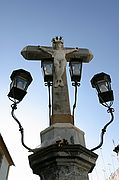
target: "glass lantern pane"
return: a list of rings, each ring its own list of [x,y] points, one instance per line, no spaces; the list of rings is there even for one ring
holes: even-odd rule
[[[99,81],[98,84],[99,90],[101,93],[109,91],[108,84],[108,82],[104,81]]]
[[[53,65],[51,64],[44,64],[44,67],[45,75],[52,75],[52,73]]]
[[[73,75],[80,75],[80,72],[81,64],[74,63],[76,64],[72,64]]]
[[[27,81],[24,79],[20,77],[17,77],[16,80],[16,87],[25,91],[26,90],[28,86],[27,85]]]

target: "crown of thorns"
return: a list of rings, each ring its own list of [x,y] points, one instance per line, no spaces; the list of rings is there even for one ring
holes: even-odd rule
[[[63,39],[60,35],[60,37],[56,36],[56,37],[52,39],[53,44],[54,43],[59,42],[63,43]]]

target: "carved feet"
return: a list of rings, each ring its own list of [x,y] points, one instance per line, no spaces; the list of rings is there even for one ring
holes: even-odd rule
[[[55,82],[54,87],[57,88],[58,86],[63,87],[64,85],[63,80],[61,79],[57,79]]]

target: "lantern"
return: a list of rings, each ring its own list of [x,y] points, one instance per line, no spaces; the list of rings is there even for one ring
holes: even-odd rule
[[[98,93],[99,101],[101,104],[107,102],[112,101],[114,100],[112,88],[111,90],[111,79],[109,75],[105,73],[101,72],[103,73],[101,73],[94,75],[94,76],[91,80],[92,87],[95,88],[96,88],[96,89]]]
[[[44,82],[52,82],[53,80],[53,60],[43,60],[41,63],[42,70],[44,78]]]
[[[82,61],[79,59],[71,59],[71,60],[69,64],[70,70],[69,68],[71,79],[71,81],[78,82],[80,82],[81,78],[82,68]]]
[[[28,87],[32,81],[32,77],[30,73],[22,69],[18,69],[20,70],[16,70],[12,72],[11,77],[10,77],[12,81],[10,85],[10,91],[8,95],[8,97],[10,97],[16,100],[21,101],[24,97],[26,95],[27,91],[26,91]]]

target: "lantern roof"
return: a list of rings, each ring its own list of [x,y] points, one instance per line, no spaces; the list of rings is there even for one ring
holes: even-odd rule
[[[32,78],[31,74],[27,71],[22,69],[17,69],[19,70],[14,70],[11,75],[10,77],[12,81],[16,76],[20,76],[28,80],[30,85],[30,83],[31,83],[33,79]]]
[[[93,76],[93,78],[91,80],[92,87],[95,88],[96,83],[99,81],[103,80],[107,81],[111,83],[111,79],[109,75],[103,72],[102,72],[100,73],[99,73]]]

